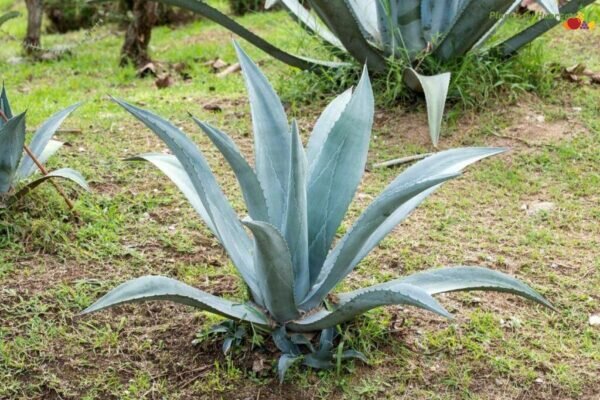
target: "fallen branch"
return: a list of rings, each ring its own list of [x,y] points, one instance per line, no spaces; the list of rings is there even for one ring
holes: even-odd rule
[[[83,130],[79,129],[59,129],[57,130],[56,130],[55,134],[81,134]],[[28,129],[27,132],[32,133],[37,131],[37,129]]]
[[[372,165],[372,168],[389,168],[404,164],[423,159],[433,154],[431,153],[426,153],[424,154],[414,155],[378,163]]]
[[[517,141],[522,143],[526,145],[528,147],[535,147],[536,145],[524,139],[517,137],[507,135],[503,135],[493,132],[491,132],[492,135],[497,137],[499,138]]]

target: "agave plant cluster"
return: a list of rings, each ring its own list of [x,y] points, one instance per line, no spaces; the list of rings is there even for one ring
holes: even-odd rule
[[[403,80],[410,89],[424,93],[427,105],[429,127],[432,143],[436,148],[439,140],[440,128],[450,81],[450,73],[428,76],[418,73],[413,67],[417,68],[425,57],[432,57],[436,60],[443,61],[463,56],[470,51],[481,47],[520,5],[523,0],[305,0],[270,0],[265,3],[267,8],[280,2],[301,26],[315,34],[333,50],[333,54],[346,60],[348,55],[360,64],[365,62],[371,72],[385,74],[396,60],[402,60],[406,66]],[[334,68],[350,65],[346,62],[321,61],[293,55],[278,48],[242,26],[202,0],[158,0],[164,3],[184,8],[200,14],[234,32],[277,59],[292,66],[304,69]],[[537,37],[558,24],[560,13],[576,13],[581,7],[591,4],[596,0],[572,0],[559,10],[558,0],[536,0],[548,13],[555,16],[556,20],[544,19],[493,48],[494,52],[509,56]],[[303,4],[310,6],[309,11]]]
[[[225,249],[249,289],[250,299],[234,301],[218,297],[168,277],[145,276],[121,284],[84,311],[90,313],[125,303],[155,300],[169,300],[221,315],[231,320],[246,321],[271,333],[276,344],[284,353],[280,361],[280,373],[299,360],[312,367],[325,368],[332,366],[334,328],[375,307],[396,304],[415,306],[448,318],[450,314],[432,295],[461,290],[491,290],[514,293],[547,306],[548,302],[528,286],[505,274],[484,268],[463,266],[434,269],[366,288],[338,294],[336,303],[328,304],[327,297],[377,244],[443,183],[457,177],[464,168],[478,160],[503,152],[498,148],[464,148],[440,152],[410,167],[389,184],[337,242],[336,233],[356,192],[365,168],[374,112],[373,96],[366,68],[356,89],[347,91],[335,99],[324,111],[316,123],[306,147],[302,143],[297,122],[289,122],[280,100],[263,74],[247,55],[236,45],[250,100],[254,134],[255,169],[246,161],[230,137],[209,124],[194,118],[196,123],[224,156],[237,177],[249,216],[241,221],[220,188],[202,152],[183,132],[170,122],[152,113],[120,100],[114,100],[153,131],[168,147],[173,154],[151,153],[134,158],[151,162],[169,177],[180,189]],[[315,348],[303,334],[322,331],[319,345]],[[363,356],[351,350],[338,355],[343,358]]]
[[[444,60],[462,56],[488,39],[492,34],[520,4],[522,0],[309,0],[303,2],[296,0],[268,0],[265,7],[279,3],[285,7],[299,24],[317,35],[335,50],[335,54],[348,54],[361,64],[366,61],[371,72],[383,73],[389,68],[388,59],[401,58],[413,60],[425,54]],[[309,69],[325,66],[340,66],[340,63],[315,60],[292,55],[277,48],[243,27],[202,0],[160,0],[160,1],[199,13],[229,29],[280,60],[298,68]],[[550,14],[558,16],[561,11],[570,12],[593,2],[595,0],[573,0],[560,11],[557,0],[535,0]],[[536,29],[537,32],[527,31],[517,35],[507,42],[529,42],[556,24],[550,21],[541,29]],[[303,5],[308,5],[310,10]]]
[[[34,135],[29,145],[25,145],[26,129],[26,112],[14,116],[10,104],[4,85],[0,94],[0,203],[7,202],[19,198],[46,181],[58,178],[73,181],[85,190],[89,190],[87,183],[80,173],[70,168],[64,168],[50,172],[45,171],[43,164],[62,147],[64,143],[51,139],[62,123],[80,104],[75,104],[55,114],[41,125]],[[25,183],[23,183],[37,172],[45,172],[42,176]]]

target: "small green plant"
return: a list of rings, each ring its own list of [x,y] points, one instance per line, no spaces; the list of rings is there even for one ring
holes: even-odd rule
[[[372,203],[331,249],[339,227],[360,183],[366,163],[374,112],[374,99],[366,68],[356,89],[344,92],[327,107],[317,122],[306,148],[302,145],[296,121],[289,123],[281,102],[264,75],[246,54],[235,45],[249,93],[255,140],[255,170],[250,166],[231,139],[216,128],[195,118],[193,119],[222,153],[237,176],[249,215],[241,222],[224,195],[201,152],[185,134],[165,119],[120,100],[114,100],[141,121],[164,141],[173,154],[149,153],[134,158],[151,162],[174,181],[227,251],[249,289],[250,302],[238,302],[220,298],[167,277],[146,276],[123,283],[82,312],[89,313],[124,303],[157,300],[170,300],[224,316],[229,319],[249,322],[252,326],[271,333],[274,342],[283,353],[279,366],[281,380],[289,365],[299,361],[313,368],[332,368],[343,359],[353,357],[365,358],[361,353],[333,346],[336,327],[375,307],[396,304],[412,305],[449,318],[450,314],[432,296],[439,293],[464,290],[490,290],[513,293],[551,307],[547,301],[528,286],[505,274],[480,267],[460,266],[428,270],[385,283],[329,297],[335,288],[383,238],[443,183],[459,176],[464,168],[477,161],[504,151],[500,148],[463,148],[440,152],[410,167],[396,178]],[[320,344],[315,348],[304,334],[320,332]]]
[[[231,320],[226,320],[209,328],[198,333],[195,340],[192,343],[196,345],[217,338],[223,339],[222,350],[225,355],[229,354],[231,350],[241,346],[244,341],[249,337],[248,332],[245,326],[237,321]],[[263,336],[253,328],[251,337],[250,335],[250,340],[252,348],[263,345]]]
[[[4,85],[0,94],[0,204],[14,200],[19,198],[46,181],[56,178],[71,180],[86,190],[89,190],[87,183],[80,173],[72,169],[68,168],[47,172],[44,166],[45,162],[61,148],[63,143],[51,138],[62,123],[80,104],[75,104],[55,114],[41,125],[33,137],[29,145],[25,144],[26,126],[26,112],[14,117]],[[26,183],[22,183],[32,176],[36,171],[42,172],[42,176]],[[60,188],[56,186],[71,208],[71,201],[66,197]]]

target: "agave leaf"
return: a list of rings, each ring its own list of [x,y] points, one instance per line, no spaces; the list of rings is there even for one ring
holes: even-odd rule
[[[252,244],[250,239],[227,199],[221,190],[205,159],[194,143],[182,132],[168,121],[152,113],[134,106],[118,99],[113,100],[142,122],[158,136],[166,144],[181,163],[192,183],[206,210],[218,237],[244,280],[248,285],[256,302],[261,303],[261,296],[259,292],[251,256]]]
[[[35,134],[29,146],[30,149],[36,158],[39,158],[42,153],[47,146],[50,140],[65,119],[83,103],[77,103],[55,114],[45,121]],[[23,179],[31,175],[36,171],[36,167],[32,159],[28,155],[24,155],[17,172],[17,179]]]
[[[335,327],[328,327],[330,328],[323,329],[320,336],[319,341],[319,349],[317,353],[323,354],[330,353],[333,348],[333,342],[336,332]]]
[[[304,311],[316,307],[327,294],[345,277],[349,274],[362,258],[360,258],[362,246],[377,229],[399,207],[421,193],[446,181],[454,178],[459,175],[457,173],[436,175],[430,178],[399,184],[391,184],[361,215],[352,227],[336,246],[327,258],[319,276],[305,300],[300,306]]]
[[[358,359],[363,362],[363,363],[368,364],[368,358],[361,352],[354,350],[346,350],[341,354],[341,358],[342,360],[353,359]]]
[[[424,39],[429,43],[435,44],[446,32],[465,2],[465,0],[421,0],[421,20]]]
[[[244,327],[242,325],[235,330],[233,337],[239,340],[243,339],[246,335],[246,331]]]
[[[289,339],[286,332],[285,326],[281,325],[278,329],[275,329],[271,334],[274,342],[277,347],[282,353],[287,354],[294,356],[302,355],[299,348],[296,343]]]
[[[363,213],[348,232],[329,255],[319,280],[324,282],[329,274],[327,270],[338,271],[338,282],[361,260],[397,225],[401,222],[423,201],[436,190],[439,184],[434,184],[418,193],[407,200],[399,196],[395,208],[391,207],[387,214],[378,214],[384,209],[384,205],[390,200],[389,196],[400,188],[407,188],[416,182],[426,182],[433,177],[440,178],[443,183],[445,177],[451,178],[453,174],[457,174],[469,165],[484,158],[504,152],[504,148],[458,148],[437,153],[419,162],[407,169],[395,179]],[[316,294],[317,289],[315,284],[302,306],[303,309],[309,309],[317,305],[323,297],[315,297],[309,300],[309,296]],[[328,289],[320,291],[319,296],[325,296],[337,283],[333,277],[329,277],[330,281]],[[366,225],[361,227],[362,221],[370,221],[373,225]],[[374,220],[372,215],[378,215],[379,226]]]
[[[354,195],[363,174],[367,158],[371,128],[373,123],[374,101],[370,81],[365,67],[361,80],[348,104],[332,127],[321,147],[321,151],[315,156],[309,171],[308,192],[309,203],[308,216],[310,268],[311,283],[315,280],[326,257],[338,227],[341,222]]]
[[[497,148],[465,148],[461,149],[454,149],[438,153],[418,163],[403,172],[390,186],[401,184],[408,181],[422,179],[439,171],[445,174],[457,173],[463,170],[467,166],[482,159],[505,151],[505,149]],[[368,239],[362,246],[360,252],[356,255],[355,259],[360,260],[366,256],[379,242],[401,222],[420,204],[440,186],[436,185],[416,196],[402,205],[387,218]]]
[[[212,334],[223,334],[228,333],[230,332],[230,328],[226,326],[220,324],[212,327],[208,330],[207,335]]]
[[[363,36],[367,38],[379,47],[383,49],[383,38],[381,37],[381,33],[379,29],[379,17],[377,4],[379,0],[375,1],[353,0],[345,0],[348,7],[357,21],[363,33]]]
[[[315,369],[325,369],[325,370],[333,368],[336,365],[332,362],[333,358],[333,354],[330,352],[326,353],[328,354],[312,353],[308,354],[304,357],[303,362],[304,365]]]
[[[283,383],[286,374],[289,368],[304,358],[301,356],[297,356],[289,354],[284,354],[279,358],[277,370],[278,370],[278,375],[280,383]]]
[[[485,268],[464,266],[459,266],[455,267],[447,267],[428,270],[416,273],[407,277],[395,280],[374,286],[374,288],[381,289],[388,289],[407,284],[421,288],[431,295],[442,293],[457,291],[469,291],[476,290],[505,292],[521,296],[555,310],[555,308],[543,297],[524,283],[504,273]],[[353,292],[353,296],[361,293],[361,290]]]
[[[477,42],[473,47],[473,49],[479,48],[505,23],[511,13],[512,14],[523,2],[519,0],[514,0],[513,4],[506,10],[500,19],[495,23],[493,27],[488,30]],[[550,14],[554,15],[557,21],[560,21],[560,13],[557,1],[553,0],[538,0],[537,2]]]
[[[152,163],[174,183],[184,195],[201,218],[207,225],[213,234],[219,238],[218,233],[213,224],[210,216],[204,206],[200,197],[195,189],[191,180],[178,159],[174,155],[158,153],[146,153],[127,159],[127,161],[146,161]]]
[[[559,5],[557,0],[536,0],[537,3],[542,6],[547,13],[552,15],[556,17],[558,19],[560,19],[559,15],[560,15]]]
[[[507,57],[511,56],[523,47],[544,33],[560,23],[560,21],[556,19],[552,19],[544,18],[533,25],[496,46],[502,56]],[[592,4],[596,0],[571,0],[562,7],[560,9],[560,14],[566,15],[576,13],[586,6]]]
[[[330,327],[322,330],[319,340],[319,349],[307,355],[303,361],[303,364],[312,368],[319,369],[330,369],[334,366],[333,361],[334,355],[332,350],[334,346],[333,341],[336,334],[336,327]]]
[[[43,165],[64,145],[64,143],[59,141],[54,140],[50,140],[39,156],[37,157],[39,162]],[[34,173],[37,167],[34,166],[34,172],[33,170]]]
[[[43,183],[51,179],[55,179],[56,178],[69,180],[75,183],[86,191],[90,191],[89,187],[85,179],[78,171],[68,168],[62,168],[64,169],[55,170],[28,183],[14,195],[14,199],[18,199],[22,197]]]
[[[255,139],[255,155],[256,173],[265,193],[271,223],[281,229],[283,225],[283,216],[287,201],[286,197],[289,187],[291,136],[289,130],[286,114],[279,98],[266,78],[255,64],[235,42],[235,46],[246,83],[250,101]]]
[[[515,0],[511,6],[507,9],[501,18],[497,21],[495,25],[482,36],[472,48],[476,49],[480,47],[497,31],[499,27],[503,25],[511,13],[512,14],[522,3],[523,1]],[[560,11],[558,7],[558,2],[555,0],[536,0],[549,14],[556,16],[556,21],[560,22]],[[543,32],[541,32],[534,36],[530,40],[536,37]],[[543,17],[542,22],[546,19]]]
[[[490,12],[504,13],[510,6],[514,0],[470,0],[465,5],[444,37],[433,53],[434,57],[441,60],[446,60],[464,55],[475,45],[480,38],[494,26],[496,20],[490,17]]]
[[[1,26],[8,21],[15,18],[19,17],[21,14],[17,11],[10,11],[0,15],[0,26]]]
[[[427,42],[432,42],[433,30],[433,14],[434,0],[420,0],[420,15],[422,30],[424,38]],[[441,1],[442,5],[446,1]]]
[[[415,306],[438,314],[451,319],[451,315],[425,290],[410,284],[399,284],[388,288],[379,288],[375,287],[363,289],[359,292],[358,291],[340,295],[340,304],[332,311],[323,310],[298,321],[294,321],[287,326],[297,332],[307,332],[329,328],[350,320],[359,315],[371,309],[381,306],[398,304]]]
[[[13,115],[7,95],[6,90],[4,85],[3,83],[2,88],[2,89],[0,93],[0,111],[2,111],[8,119],[14,118],[13,117]],[[0,128],[5,125],[5,121],[1,118],[0,119]]]
[[[405,69],[405,80],[413,82],[418,82],[418,88],[424,93],[427,105],[428,120],[430,135],[434,148],[438,145],[444,109],[451,77],[451,73],[444,73],[432,76],[427,76],[419,74],[412,68]]]
[[[424,39],[420,11],[420,4],[421,0],[388,0],[390,13],[386,18],[392,23],[389,29],[393,34],[401,36],[397,39],[397,44],[403,47],[411,59],[415,56],[422,50],[426,48],[427,44]]]
[[[8,120],[4,125],[0,127],[0,193],[7,193],[12,187],[18,163],[22,156],[25,139],[25,113],[21,114]]]
[[[276,321],[283,322],[295,319],[299,315],[296,306],[294,280],[294,270],[292,265],[290,252],[283,236],[275,227],[265,222],[245,220],[244,224],[253,232],[255,245],[254,256],[258,285],[263,296],[265,305]]]
[[[507,148],[481,147],[468,147],[466,148],[457,148],[439,152],[420,161],[403,171],[392,183],[389,187],[398,184],[424,179],[434,175],[458,173],[468,166],[476,162],[485,158],[505,152]]]
[[[327,68],[334,69],[345,67],[350,67],[354,64],[347,62],[336,61],[324,60],[318,60],[310,57],[302,56],[296,56],[297,58],[305,61],[312,64]]]
[[[345,48],[338,38],[328,29],[322,24],[297,0],[279,0],[292,14],[299,23],[308,30],[318,35],[322,39],[331,45],[345,52]],[[272,7],[274,2],[269,2],[264,5],[266,9]]]
[[[346,108],[352,97],[352,89],[348,89],[332,101],[325,109],[316,122],[307,145],[307,154],[308,168],[311,169],[314,162],[321,151],[330,133]]]
[[[259,309],[248,304],[236,303],[210,294],[173,279],[159,276],[145,276],[125,282],[112,290],[81,313],[86,314],[96,312],[108,308],[127,303],[133,303],[149,301],[165,300],[194,307],[202,310],[211,312],[231,319],[245,321],[262,326],[268,326],[269,322],[267,318]]]
[[[290,337],[291,342],[297,345],[303,345],[307,347],[308,347],[309,351],[314,352],[315,352],[315,349],[311,341],[303,334],[294,333],[296,334],[291,334]]]
[[[360,62],[365,62],[369,66],[369,70],[375,73],[384,73],[387,69],[387,63],[385,58],[380,51],[373,47],[364,36],[361,27],[350,9],[344,1],[318,0],[308,0],[309,5],[327,26],[340,40],[344,46],[354,59]]]
[[[223,155],[233,170],[237,178],[241,188],[249,214],[252,219],[267,222],[269,219],[267,205],[264,193],[260,183],[254,171],[242,155],[237,147],[230,137],[216,128],[195,118],[193,118],[198,125],[207,135]]]
[[[317,70],[330,67],[331,63],[315,60],[311,60],[290,54],[276,47],[247,29],[213,7],[200,0],[158,0],[162,3],[167,4],[189,10],[195,13],[199,14],[233,32],[273,57],[286,64],[304,70]]]
[[[283,231],[285,239],[289,247],[294,273],[295,292],[295,297],[298,301],[303,299],[309,291],[310,283],[308,245],[307,208],[307,179],[306,175],[307,163],[296,121],[292,122],[291,165],[287,198],[287,203],[285,213],[285,219]]]
[[[393,50],[394,44],[394,35],[392,31],[392,27],[390,15],[390,4],[388,0],[381,0],[376,2],[376,8],[378,20],[378,30],[380,33],[382,44],[382,48],[386,51]]]
[[[521,6],[523,0],[514,0],[510,6],[489,30],[482,36],[481,36],[473,46],[473,50],[479,49],[489,38],[493,36],[500,27],[505,23],[508,18],[517,8]]]
[[[231,348],[235,339],[234,337],[226,337],[223,343],[222,347],[222,351],[224,355],[227,355]]]

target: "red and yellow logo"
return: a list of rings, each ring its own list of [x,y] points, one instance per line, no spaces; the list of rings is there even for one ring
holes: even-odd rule
[[[563,22],[564,29],[573,30],[593,30],[596,26],[596,22],[592,21],[585,21],[583,13],[578,13],[576,17],[570,18]]]

